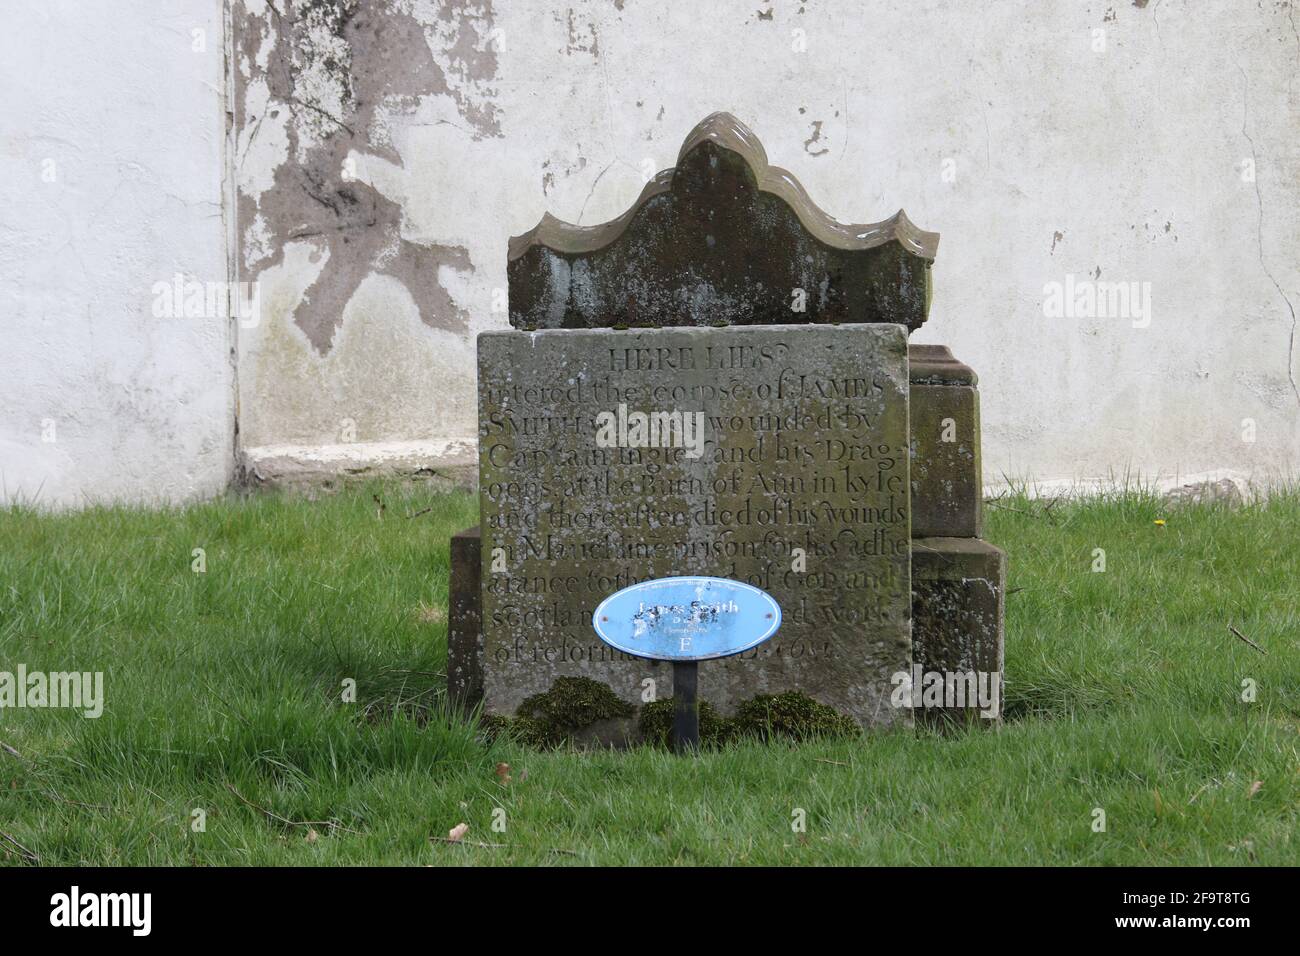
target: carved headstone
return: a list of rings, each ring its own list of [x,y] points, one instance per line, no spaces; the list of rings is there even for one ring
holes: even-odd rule
[[[892,680],[913,665],[1001,665],[1002,553],[979,540],[978,409],[974,375],[941,347],[907,347],[906,335],[925,322],[938,235],[918,230],[901,211],[879,224],[845,226],[818,209],[790,173],[770,166],[757,138],[731,115],[709,116],[686,138],[676,167],[657,174],[627,213],[601,226],[577,227],[546,216],[530,233],[511,239],[508,266],[511,330],[479,337],[481,532],[455,538],[448,676],[452,699],[506,716],[578,676],[596,680],[631,707],[672,692],[667,665],[617,653],[592,633],[590,614],[599,601],[636,580],[693,574],[732,578],[761,586],[780,602],[784,619],[777,637],[752,651],[700,667],[700,697],[725,715],[753,695],[799,691],[868,725],[910,721],[910,711],[891,704]],[[914,537],[924,535],[923,584],[913,587]],[[928,631],[913,642],[913,613]]]
[[[626,701],[639,704],[650,680],[670,691],[666,668],[610,649],[591,631],[591,612],[610,594],[638,581],[680,575],[707,575],[747,582],[771,594],[784,610],[781,631],[772,641],[736,657],[713,661],[700,669],[699,695],[725,714],[756,694],[798,690],[868,725],[910,717],[889,706],[892,675],[911,666],[908,393],[905,330],[894,325],[780,326],[758,328],[516,331],[483,334],[479,340],[480,456],[485,709],[510,715],[526,697],[548,691],[560,676],[584,676],[605,684]]]
[[[601,225],[579,228],[546,215],[533,230],[510,241],[508,268],[510,324],[518,329],[746,325],[797,323],[896,323],[915,331],[926,319],[930,294],[930,268],[936,253],[939,235],[916,228],[901,210],[881,223],[857,225],[838,223],[815,205],[791,173],[771,165],[753,132],[727,113],[714,113],[699,124],[683,143],[676,167],[662,171],[647,184],[637,202],[621,217]]]

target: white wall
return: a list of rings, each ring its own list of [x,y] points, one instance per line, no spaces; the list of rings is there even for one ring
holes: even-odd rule
[[[154,318],[152,286],[179,273],[198,281],[226,282],[226,242],[223,220],[224,44],[221,0],[161,4],[150,0],[106,3],[33,1],[6,4],[0,35],[0,73],[5,94],[0,110],[0,464],[2,498],[60,506],[92,500],[176,501],[216,493],[227,484],[232,468],[234,402],[230,323],[220,317]],[[196,52],[194,30],[204,30],[205,52]]]
[[[622,213],[642,186],[642,170],[668,167],[692,124],[716,109],[734,112],[832,215],[847,222],[875,222],[902,206],[917,225],[941,233],[931,320],[914,340],[947,344],[981,375],[987,477],[1089,480],[1129,471],[1167,479],[1224,470],[1266,481],[1295,473],[1300,459],[1300,396],[1295,307],[1300,286],[1300,112],[1295,89],[1300,38],[1286,6],[1232,2],[1003,2],[970,4],[901,0],[790,3],[598,2],[446,5],[417,1],[399,16],[385,0],[364,0],[368,14],[422,31],[426,55],[390,34],[378,44],[353,22],[335,34],[318,25],[295,41],[299,99],[312,97],[351,129],[331,126],[314,110],[280,110],[275,138],[260,106],[240,118],[244,140],[263,121],[259,142],[242,154],[241,181],[256,184],[243,224],[247,264],[275,290],[261,327],[241,339],[241,387],[249,448],[338,458],[341,422],[356,423],[352,460],[426,446],[474,435],[472,335],[505,324],[491,309],[492,291],[504,287],[507,237],[532,228],[544,211],[589,225]],[[390,205],[414,275],[436,278],[440,303],[410,287],[380,255],[367,262],[316,228],[293,240],[295,216],[275,207],[273,177],[302,156],[295,129],[337,168],[346,154],[381,209]],[[1067,278],[1150,283],[1150,325],[1119,317],[1046,317],[1043,288]],[[236,23],[256,37],[241,61],[249,89],[264,97],[278,54],[274,16],[252,2]],[[372,92],[386,77],[381,107],[352,112],[346,86],[313,66],[328,49]],[[320,306],[313,291],[346,274],[346,306]]]
[[[1217,1],[941,3],[935,0],[794,3],[609,0],[474,2],[362,0],[355,16],[334,16],[329,5],[231,0],[234,149],[223,152],[221,0],[183,3],[26,3],[11,6],[0,34],[4,175],[0,180],[0,474],[7,489],[61,503],[90,497],[183,498],[217,492],[233,469],[232,328],[224,318],[155,320],[150,287],[178,272],[207,282],[226,280],[227,254],[260,290],[259,322],[237,331],[240,439],[249,461],[268,472],[459,465],[473,459],[475,333],[505,325],[491,298],[505,283],[506,242],[548,212],[586,225],[619,215],[640,191],[643,170],[669,166],[692,124],[716,109],[734,112],[835,218],[873,222],[903,207],[920,227],[941,232],[931,319],[915,340],[946,343],[981,375],[986,475],[1078,481],[1131,471],[1170,478],[1225,471],[1263,481],[1295,476],[1300,460],[1300,354],[1294,308],[1300,300],[1300,35],[1287,5]],[[1149,283],[1152,319],[1044,316],[1044,286],[1074,278]],[[191,52],[193,28],[207,28],[207,53]],[[57,442],[41,441],[45,419],[56,423]],[[42,181],[43,160],[56,162],[56,181]],[[223,167],[236,199],[222,205]]]

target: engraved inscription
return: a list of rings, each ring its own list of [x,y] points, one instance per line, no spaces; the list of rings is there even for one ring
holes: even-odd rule
[[[775,639],[735,657],[710,662],[700,670],[700,694],[725,712],[747,696],[798,689],[871,725],[907,718],[889,706],[890,675],[910,664],[910,534],[906,332],[898,325],[485,332],[479,339],[479,369],[485,703],[487,711],[507,713],[564,674],[593,677],[637,704],[642,680],[663,667],[605,646],[590,628],[592,610],[614,591],[649,578],[698,574],[735,579],[761,588],[779,601],[785,620]]]

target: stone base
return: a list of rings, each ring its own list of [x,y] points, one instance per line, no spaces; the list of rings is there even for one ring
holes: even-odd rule
[[[972,538],[930,537],[912,541],[913,628],[912,641],[914,671],[961,674],[972,672],[996,677],[998,694],[989,719],[981,716],[979,702],[963,707],[916,707],[915,718],[930,725],[954,720],[983,722],[999,719],[1002,713],[1003,643],[1003,617],[1006,565],[1004,552],[983,540]],[[467,712],[482,703],[483,669],[479,583],[481,565],[479,528],[475,526],[451,538],[451,560],[448,665],[448,695],[454,705]]]
[[[481,571],[481,544],[480,527],[476,525],[451,537],[450,548],[447,685],[449,701],[455,708],[468,712],[480,704],[483,696],[483,652],[480,581]]]
[[[476,438],[470,437],[439,440],[395,442],[358,442],[328,445],[269,445],[242,448],[237,466],[237,480],[242,486],[283,488],[302,493],[331,492],[349,484],[378,479],[394,478],[412,482],[426,482],[438,488],[473,488],[477,481]]]
[[[978,538],[982,529],[982,485],[980,451],[979,399],[974,371],[954,358],[946,346],[912,344],[909,348],[912,538],[941,536]]]
[[[985,709],[969,699],[965,707],[918,706],[915,719],[931,725],[952,720],[971,721],[1000,720],[1002,713],[1002,685],[1004,669],[1004,634],[1003,627],[1006,562],[1004,551],[977,538],[927,537],[912,540],[913,629],[913,662],[921,672],[965,675],[973,672],[989,690],[996,679],[996,695]],[[923,705],[919,686],[914,701]]]

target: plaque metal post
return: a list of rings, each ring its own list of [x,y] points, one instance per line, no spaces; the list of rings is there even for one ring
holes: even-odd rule
[[[734,656],[770,640],[781,624],[781,607],[769,594],[748,583],[707,576],[677,576],[637,582],[605,598],[592,613],[592,627],[603,642],[630,656],[673,663],[673,712],[669,743],[674,753],[697,754],[700,747],[698,680],[699,661]]]
[[[697,690],[698,660],[679,660],[673,662],[673,691],[674,711],[671,743],[674,752],[683,753],[699,750],[699,712]]]

